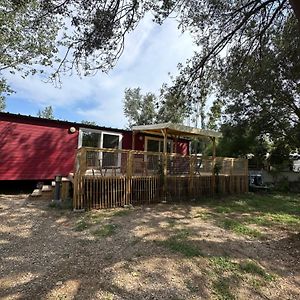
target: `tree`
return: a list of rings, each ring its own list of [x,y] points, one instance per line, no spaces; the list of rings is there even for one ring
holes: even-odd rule
[[[180,96],[175,99],[174,95],[170,94],[165,86],[161,91],[160,100],[152,93],[147,93],[143,95],[140,88],[129,88],[125,90],[124,103],[124,108],[123,106],[124,113],[127,118],[129,122],[129,127],[136,125],[145,125],[149,124],[170,122],[175,123],[182,123],[184,119],[188,114],[188,111],[184,101]]]
[[[5,80],[0,78],[0,111],[4,111],[6,107],[5,95],[8,95],[12,93],[12,91],[7,85]]]
[[[83,120],[79,123],[87,125],[97,126],[97,123],[95,121],[91,121]]]
[[[64,47],[64,54],[55,74],[74,69],[85,74],[90,74],[100,69],[107,70],[114,66],[123,51],[126,34],[135,29],[141,19],[148,13],[153,13],[155,22],[162,23],[168,16],[177,14],[179,22],[179,27],[183,30],[191,30],[195,39],[195,43],[202,46],[201,52],[195,54],[188,64],[186,68],[182,68],[181,78],[177,83],[182,87],[187,86],[191,87],[193,82],[200,78],[214,66],[217,57],[223,49],[230,48],[234,45],[248,44],[250,52],[260,45],[261,38],[268,32],[269,28],[279,28],[293,11],[298,17],[299,9],[299,1],[293,0],[237,0],[230,1],[226,0],[202,0],[198,1],[168,0],[160,0],[156,1],[150,0],[141,1],[133,0],[69,0],[27,1],[1,1],[5,4],[19,3],[34,15],[36,25],[44,24],[45,20],[54,19],[49,24],[55,24],[57,20],[69,26],[62,27],[61,33],[58,37],[60,42]],[[248,35],[250,28],[254,28],[254,35]],[[14,5],[13,11],[19,9],[20,5]]]
[[[145,95],[141,95],[141,88],[132,88],[134,89],[127,88],[125,91],[124,101],[124,105],[123,110],[125,115],[128,119],[129,123],[129,127],[136,125],[143,125],[155,123],[154,122],[156,114],[155,110],[156,96],[150,92]]]
[[[18,1],[0,0],[0,82],[0,95],[3,99],[5,95],[12,93],[5,79],[7,72],[14,73],[18,71],[23,72],[23,76],[30,74],[34,74],[38,72],[44,72],[45,68],[53,66],[57,57],[57,49],[56,38],[61,24],[58,16],[43,15],[43,10],[41,6],[41,1],[35,0],[26,0]]]
[[[290,18],[282,29],[269,35],[269,38],[264,41],[261,49],[258,49],[250,55],[247,48],[241,47],[232,49],[228,56],[222,63],[219,82],[220,96],[223,100],[225,104],[225,112],[227,116],[225,123],[235,127],[245,123],[255,135],[259,135],[266,134],[276,145],[277,141],[284,141],[293,148],[300,147],[300,52],[300,35],[297,35],[298,30],[296,22],[294,18]]]
[[[43,118],[50,119],[54,119],[53,109],[52,106],[46,106],[42,111],[40,110],[38,111],[37,116]]]
[[[18,43],[14,38],[12,43],[6,41],[5,36],[10,37],[15,35],[4,29],[1,39],[5,41],[2,51],[14,54],[9,56],[10,59],[16,57],[13,65],[32,64],[32,58],[37,58],[37,62],[53,65],[53,55],[59,45],[63,54],[58,64],[52,78],[57,78],[61,72],[71,72],[75,70],[86,75],[95,73],[99,70],[107,71],[114,66],[123,51],[126,35],[136,27],[141,19],[148,13],[153,13],[155,21],[161,24],[167,17],[176,15],[179,22],[179,28],[184,31],[189,30],[193,35],[195,44],[200,46],[200,50],[184,65],[179,65],[180,75],[174,79],[174,87],[169,91],[175,99],[179,93],[192,106],[200,100],[194,95],[207,93],[207,83],[211,85],[222,54],[241,47],[248,50],[245,54],[250,55],[259,49],[263,50],[265,38],[273,31],[280,30],[290,16],[294,13],[300,19],[299,12],[300,2],[295,0],[193,0],[189,1],[177,0],[147,0],[143,1],[131,0],[37,0],[9,1],[2,0],[1,7],[9,7],[3,10],[4,19],[8,17],[8,28],[14,28],[14,24],[21,24],[16,35],[25,46],[30,40],[29,47],[17,47]],[[41,48],[45,51],[38,51],[40,47],[35,47],[36,44],[46,46]],[[29,19],[29,26],[23,26],[23,22]],[[27,59],[19,61],[23,56]],[[50,30],[52,24],[55,30]],[[6,62],[4,55],[4,63],[10,67]],[[58,43],[52,43],[56,39]],[[41,34],[36,35],[36,31]]]
[[[184,119],[188,117],[190,109],[186,106],[186,102],[184,98],[180,95],[174,95],[171,93],[166,85],[164,85],[161,90],[160,100],[157,104],[156,122],[159,123],[171,122],[174,123],[183,123]]]

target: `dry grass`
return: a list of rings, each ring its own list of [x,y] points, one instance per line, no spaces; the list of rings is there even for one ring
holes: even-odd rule
[[[169,205],[165,204],[131,209],[102,210],[97,212],[79,213],[59,209],[49,208],[46,202],[28,201],[26,195],[12,196],[0,195],[0,230],[1,234],[0,299],[198,299],[297,299],[300,292],[300,280],[299,197],[291,195],[277,195],[257,196],[251,195],[190,205]]]

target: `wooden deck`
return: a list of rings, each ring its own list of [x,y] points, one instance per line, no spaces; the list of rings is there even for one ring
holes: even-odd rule
[[[170,202],[191,200],[216,194],[236,194],[248,192],[248,163],[246,159],[200,157],[171,154],[164,155],[160,153],[145,152],[130,150],[124,150],[89,148],[80,148],[77,153],[76,170],[74,176],[74,190],[73,205],[75,210],[110,208],[131,204],[136,205],[149,204],[164,201]],[[219,168],[219,175],[212,171]]]

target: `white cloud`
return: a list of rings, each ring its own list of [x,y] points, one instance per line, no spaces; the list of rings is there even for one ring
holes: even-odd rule
[[[126,41],[125,51],[117,65],[108,75],[100,72],[93,77],[86,77],[81,79],[76,75],[63,77],[63,87],[59,89],[50,84],[43,83],[38,77],[23,78],[16,76],[9,75],[9,81],[17,93],[14,98],[20,101],[20,107],[14,107],[14,112],[22,112],[22,103],[29,102],[39,108],[46,105],[51,105],[61,118],[72,120],[93,120],[102,125],[117,127],[124,127],[126,122],[122,108],[122,101],[125,88],[139,86],[145,91],[158,92],[162,83],[170,81],[168,72],[176,73],[178,63],[183,62],[193,54],[194,48],[191,37],[187,34],[180,34],[175,20],[168,20],[161,26],[153,23],[149,15],[139,24],[138,28],[129,35]],[[8,98],[8,110],[10,108]]]

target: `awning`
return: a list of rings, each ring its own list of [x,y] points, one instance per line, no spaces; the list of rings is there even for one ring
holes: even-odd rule
[[[206,130],[188,126],[179,124],[176,124],[168,122],[168,123],[155,124],[151,125],[147,125],[133,126],[132,129],[133,131],[137,131],[146,133],[151,134],[157,134],[162,135],[162,131],[167,133],[167,135],[185,137],[194,137],[198,136],[214,138],[219,138],[223,135],[219,132],[211,130]]]

